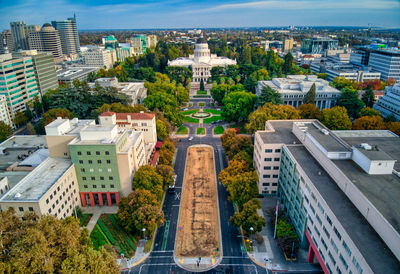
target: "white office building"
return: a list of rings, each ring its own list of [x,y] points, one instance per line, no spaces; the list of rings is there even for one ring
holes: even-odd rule
[[[7,97],[4,95],[0,95],[0,121],[2,121],[6,124],[12,127],[13,127],[13,123],[10,114],[7,104]]]
[[[330,86],[328,81],[319,78],[315,75],[289,75],[285,78],[274,78],[270,81],[258,81],[258,84],[256,88],[256,95],[259,96],[264,87],[270,87],[281,95],[282,100],[286,105],[290,105],[294,107],[298,107],[303,103],[303,99],[314,83],[316,86],[316,105],[319,109],[330,108],[334,106],[338,97],[339,97],[342,92]]]
[[[392,115],[399,121],[400,121],[400,82],[392,86],[387,86],[385,89],[384,95],[374,104],[374,108],[375,110],[379,110],[382,116],[385,117]]]
[[[84,64],[89,66],[93,66],[101,68],[105,68],[108,69],[112,67],[113,65],[112,55],[110,51],[104,49],[98,48],[96,49],[90,49],[82,53],[83,57]]]

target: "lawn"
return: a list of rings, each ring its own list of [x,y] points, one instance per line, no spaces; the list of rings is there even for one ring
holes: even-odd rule
[[[197,112],[198,110],[199,109],[195,109],[191,110],[181,111],[181,114],[185,115],[189,115]]]
[[[222,111],[220,110],[209,109],[205,109],[204,112],[205,112],[217,115],[221,115],[222,113]]]
[[[197,95],[206,95],[207,93],[207,91],[202,90],[204,91],[198,90],[197,93]]]
[[[87,224],[88,224],[90,220],[93,215],[94,214],[83,214],[80,218],[80,226],[83,227],[87,226]]]
[[[119,255],[123,253],[126,257],[130,257],[134,255],[136,249],[137,243],[136,239],[129,233],[126,232],[123,228],[119,226],[115,214],[102,214],[99,219],[94,229],[91,234],[91,238],[94,245],[97,248],[105,244],[111,245]]]
[[[215,116],[213,116],[209,118],[204,119],[203,122],[204,123],[210,123],[215,121],[222,120],[222,117],[219,115]]]
[[[184,126],[181,126],[177,131],[176,135],[177,134],[180,135],[184,135],[188,134],[188,128]]]
[[[205,103],[203,102],[201,102],[199,103],[198,104],[199,107],[204,107],[205,105]]]
[[[205,135],[205,128],[197,128],[196,130],[196,134],[199,135]]]
[[[224,130],[225,129],[221,126],[218,126],[214,128],[214,134],[219,135],[219,134],[223,134]]]
[[[184,122],[193,123],[199,123],[199,119],[193,118],[188,116],[184,116]]]

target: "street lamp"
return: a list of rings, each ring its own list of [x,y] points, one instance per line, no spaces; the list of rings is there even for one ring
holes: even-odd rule
[[[253,247],[253,241],[251,240],[251,236],[254,230],[254,228],[252,227],[250,227],[250,238],[249,236],[250,240],[250,246]]]
[[[144,228],[142,229],[144,238],[146,241],[146,235],[145,234],[146,228]]]

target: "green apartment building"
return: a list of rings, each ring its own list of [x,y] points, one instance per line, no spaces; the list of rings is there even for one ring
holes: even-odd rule
[[[118,205],[121,196],[128,195],[132,190],[132,180],[134,174],[140,166],[146,164],[145,146],[142,132],[125,129],[119,129],[117,125],[96,125],[94,120],[62,119],[58,119],[46,126],[46,138],[51,156],[64,157],[70,157],[75,167],[80,194],[82,206],[91,206]]]
[[[39,90],[37,84],[32,57],[29,56],[25,57],[13,58],[11,53],[0,55],[0,95],[6,95],[7,103],[10,113],[10,115],[13,119],[17,112],[25,111],[27,103],[33,100],[35,96],[39,96]]]

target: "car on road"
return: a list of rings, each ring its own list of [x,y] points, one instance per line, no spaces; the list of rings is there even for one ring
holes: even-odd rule
[[[173,183],[174,184],[168,187],[168,192],[173,193],[171,192],[175,192],[175,186],[177,175],[174,175],[172,176],[174,181]]]
[[[190,141],[193,140],[193,136],[191,136],[187,139]]]
[[[183,111],[187,111],[188,109],[189,108],[184,108]]]

